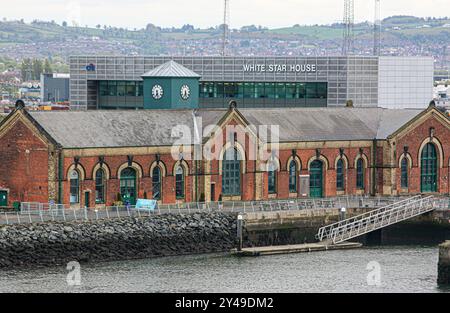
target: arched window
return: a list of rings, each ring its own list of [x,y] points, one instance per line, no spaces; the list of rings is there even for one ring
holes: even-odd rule
[[[323,196],[323,189],[324,185],[323,180],[323,171],[324,165],[322,161],[320,160],[316,160],[311,163],[310,168],[310,197],[315,198],[322,198]]]
[[[161,170],[158,166],[154,168],[152,173],[153,197],[154,200],[161,200],[161,176]]]
[[[277,166],[276,162],[272,161],[269,163],[268,170],[268,190],[269,194],[275,194],[277,191],[277,178],[276,174],[277,170]]]
[[[293,160],[290,162],[289,169],[289,189],[290,193],[296,193],[298,192],[297,175],[297,165],[295,160]]]
[[[130,167],[123,170],[122,171],[120,175],[120,191],[123,203],[126,204],[135,205],[136,203],[137,197],[136,170]]]
[[[336,187],[338,191],[341,191],[345,190],[345,181],[344,166],[344,162],[342,158],[338,160],[336,170]]]
[[[437,192],[437,172],[438,166],[437,151],[435,145],[429,142],[425,147],[422,152],[421,159],[421,188],[422,192]]]
[[[106,186],[105,179],[105,171],[102,169],[98,169],[96,172],[95,178],[96,202],[98,204],[104,204],[105,202],[105,184]]]
[[[183,170],[182,166],[178,166],[175,173],[176,187],[176,198],[179,199],[184,199],[185,197],[185,187],[184,170]]]
[[[231,148],[225,152],[222,168],[222,191],[223,195],[230,196],[237,196],[241,195],[241,155],[235,148]]]
[[[70,178],[69,176],[70,182],[70,203],[73,204],[78,204],[80,201],[80,195],[79,176],[79,172],[76,170],[74,170],[70,172]]]
[[[404,157],[401,162],[401,187],[404,188],[408,188],[409,186],[408,167],[408,159],[405,157]]]
[[[359,189],[364,189],[365,187],[364,176],[364,161],[361,157],[357,162],[356,175],[356,187]]]

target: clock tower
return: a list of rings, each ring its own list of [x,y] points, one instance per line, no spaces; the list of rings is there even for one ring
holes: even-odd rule
[[[199,85],[200,75],[173,61],[170,61],[142,75],[144,83],[144,109],[194,109],[199,107]]]

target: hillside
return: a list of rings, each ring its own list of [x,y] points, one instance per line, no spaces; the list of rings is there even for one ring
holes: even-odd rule
[[[127,30],[127,29],[99,25],[95,28],[66,26],[68,24],[61,25],[51,22],[35,21],[29,24],[19,21],[1,21],[0,26],[0,57],[17,60],[28,57],[60,57],[64,59],[73,54],[99,54],[108,55],[112,54],[135,55],[140,54],[173,55],[220,55],[222,27],[203,29],[196,29],[189,24],[180,29],[164,29],[151,24],[147,25],[146,29]],[[327,25],[296,26],[271,30],[262,27],[248,26],[232,31],[232,39],[229,52],[236,55],[322,55],[339,53],[343,28],[342,24]],[[435,56],[438,62],[444,62],[443,43],[450,44],[450,19],[426,19],[409,16],[395,16],[384,19],[382,35],[384,54],[405,55],[423,54]],[[368,23],[355,24],[356,50],[358,54],[367,55],[371,53],[373,24]]]

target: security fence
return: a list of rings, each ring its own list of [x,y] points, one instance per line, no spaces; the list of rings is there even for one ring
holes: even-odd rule
[[[32,203],[27,202],[21,203],[20,211],[16,212],[0,212],[0,224],[18,224],[37,223],[51,221],[86,221],[104,219],[135,217],[148,217],[153,215],[172,214],[184,214],[214,212],[228,212],[243,213],[260,212],[283,211],[296,211],[310,209],[372,208],[374,209],[389,205],[407,198],[408,197],[377,197],[355,196],[334,197],[334,198],[277,200],[263,201],[248,201],[196,203],[186,203],[157,205],[155,209],[143,209],[132,206],[114,206],[99,208],[73,208],[58,204]],[[435,208],[438,210],[450,211],[450,197],[434,197]]]

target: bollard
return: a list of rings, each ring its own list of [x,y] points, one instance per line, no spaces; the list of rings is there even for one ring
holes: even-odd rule
[[[238,215],[237,225],[237,229],[238,245],[237,251],[241,252],[242,251],[243,243],[243,215],[241,214]]]
[[[346,219],[346,209],[344,206],[342,209],[341,207],[340,214],[340,221],[342,221]]]
[[[446,241],[446,242],[440,245],[439,248],[439,254],[438,275],[438,284],[444,286],[450,286],[450,241]]]

